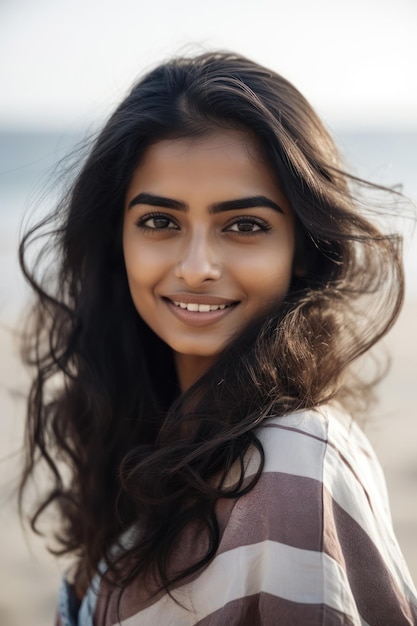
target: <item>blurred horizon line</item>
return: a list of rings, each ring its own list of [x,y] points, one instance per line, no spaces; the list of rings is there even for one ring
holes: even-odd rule
[[[107,118],[105,118],[78,124],[70,123],[51,124],[37,123],[11,124],[0,120],[0,135],[17,135],[21,134],[46,135],[51,135],[86,136],[99,132],[103,127],[107,120]],[[413,123],[405,124],[382,125],[362,122],[342,122],[339,120],[324,120],[325,126],[330,133],[335,133],[381,135],[389,135],[393,134],[402,135],[413,135],[417,134],[417,118]]]

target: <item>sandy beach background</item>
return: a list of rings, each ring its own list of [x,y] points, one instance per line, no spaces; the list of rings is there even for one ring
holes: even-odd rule
[[[20,308],[26,297],[16,263],[17,233],[23,209],[28,207],[40,176],[58,155],[52,147],[58,140],[35,138],[31,144],[28,138],[2,136],[0,156],[0,416],[0,626],[46,626],[53,623],[57,591],[65,563],[59,563],[47,553],[44,540],[23,532],[17,514],[15,491],[18,476],[23,427],[24,397],[27,380],[19,361],[17,340],[13,331]],[[385,345],[392,357],[392,370],[380,386],[378,405],[369,417],[365,430],[376,450],[386,475],[396,533],[413,578],[417,580],[417,418],[415,396],[417,385],[417,294],[415,250],[416,240],[407,242],[407,270],[408,292],[406,303],[398,322],[386,339]],[[378,173],[381,182],[390,183],[405,181],[405,191],[417,198],[415,178],[417,137],[371,136],[362,135],[345,139],[346,153],[359,164],[368,164],[359,171],[364,177]],[[389,155],[390,168],[385,167],[388,162],[383,155]],[[410,221],[407,231],[413,228]]]

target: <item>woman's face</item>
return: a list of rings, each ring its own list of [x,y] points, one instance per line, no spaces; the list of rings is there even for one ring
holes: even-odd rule
[[[163,140],[149,147],[132,177],[126,196],[123,232],[123,248],[128,281],[132,298],[139,315],[158,336],[171,347],[178,357],[212,361],[239,331],[252,319],[275,303],[279,303],[287,293],[293,272],[294,244],[294,218],[288,202],[270,171],[261,158],[254,140],[240,131],[219,131],[203,137]]]

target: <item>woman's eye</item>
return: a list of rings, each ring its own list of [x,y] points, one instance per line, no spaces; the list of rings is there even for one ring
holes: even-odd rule
[[[265,223],[257,220],[244,218],[235,222],[228,227],[226,231],[236,232],[242,234],[250,234],[269,230],[269,226]]]
[[[140,219],[137,224],[142,228],[150,230],[177,230],[178,228],[177,224],[169,217],[164,215],[148,215]]]

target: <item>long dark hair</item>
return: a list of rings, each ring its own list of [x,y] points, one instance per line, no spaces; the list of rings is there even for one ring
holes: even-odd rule
[[[37,296],[24,346],[25,360],[36,369],[28,401],[26,440],[27,451],[21,486],[21,497],[37,463],[47,463],[53,484],[34,511],[32,525],[50,504],[58,505],[61,523],[57,531],[58,551],[77,555],[81,570],[91,577],[103,557],[117,575],[122,588],[139,575],[166,589],[204,567],[214,555],[220,540],[214,505],[219,498],[236,498],[252,488],[262,472],[263,452],[255,431],[264,419],[336,400],[345,405],[366,397],[366,385],[353,377],[350,365],[387,332],[398,314],[403,298],[403,276],[397,236],[385,235],[363,216],[353,193],[355,179],[342,171],[337,150],[320,120],[302,95],[281,76],[235,54],[212,53],[192,58],[177,58],[157,67],[136,84],[97,137],[73,185],[51,217],[25,234],[20,249],[21,266]],[[284,302],[261,319],[255,320],[228,346],[213,367],[188,391],[180,395],[171,351],[142,321],[131,302],[122,255],[121,228],[126,188],[147,147],[161,139],[203,134],[219,128],[243,129],[255,136],[263,155],[277,177],[296,216],[296,252],[307,271],[304,277],[294,279]],[[205,536],[204,550],[187,567],[174,572],[170,567],[171,555],[185,529],[191,525]],[[27,249],[46,233],[48,254],[55,252],[55,265],[41,261],[29,268]],[[243,458],[250,444],[260,451],[259,473],[245,481]],[[123,532],[136,523],[140,532],[116,560],[109,552]],[[240,463],[240,480],[226,487],[226,476],[234,463]]]

